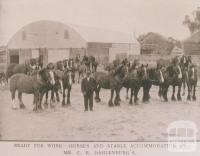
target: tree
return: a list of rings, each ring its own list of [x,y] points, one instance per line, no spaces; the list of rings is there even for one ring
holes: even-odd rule
[[[187,26],[191,34],[191,35],[198,31],[200,31],[200,7],[196,7],[198,8],[192,12],[192,17],[191,17],[188,15],[186,15],[184,20],[183,23],[183,24]]]

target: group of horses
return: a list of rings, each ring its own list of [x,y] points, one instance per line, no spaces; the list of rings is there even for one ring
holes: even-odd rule
[[[59,95],[59,90],[62,95],[62,106],[66,106],[66,105],[70,104],[70,93],[72,85],[75,81],[75,76],[77,72],[77,81],[79,82],[82,77],[83,77],[84,73],[88,71],[95,72],[97,68],[97,64],[95,59],[93,56],[89,57],[85,56],[81,61],[78,57],[74,59],[67,59],[60,61],[55,62],[57,63],[50,63],[45,67],[41,67],[37,59],[26,60],[24,64],[8,64],[6,72],[4,75],[6,80],[10,79],[10,89],[13,106],[14,110],[17,107],[15,101],[15,92],[18,91],[18,96],[20,108],[26,108],[22,100],[22,93],[33,94],[34,96],[33,105],[34,103],[34,110],[42,109],[42,101],[44,94],[46,98],[44,103],[44,107],[48,107],[48,92],[51,91],[51,95],[50,106],[53,106],[52,103],[55,102],[55,98],[54,94],[56,95],[56,99],[59,103],[60,100]],[[67,89],[67,98],[66,95],[66,91]]]
[[[95,98],[98,103],[100,101],[99,94],[100,88],[111,89],[111,94],[109,102],[108,101],[109,106],[118,105],[120,104],[120,91],[123,86],[127,89],[127,100],[128,98],[128,94],[129,88],[131,91],[129,104],[133,104],[132,98],[134,95],[134,103],[138,105],[138,93],[141,87],[143,90],[143,99],[142,97],[143,102],[148,102],[150,98],[150,90],[153,85],[158,86],[159,90],[158,94],[164,101],[168,101],[168,95],[167,97],[169,87],[172,86],[173,90],[172,93],[171,100],[176,100],[175,93],[176,86],[178,87],[177,96],[177,100],[182,100],[181,96],[185,95],[185,89],[187,85],[188,91],[187,100],[196,100],[196,88],[198,80],[197,67],[192,62],[191,56],[183,56],[180,58],[177,56],[173,58],[168,60],[161,59],[157,60],[155,67],[149,67],[148,64],[140,64],[139,60],[129,61],[125,59],[121,61],[119,60],[115,60],[110,64],[105,69],[109,71],[107,74],[102,72],[98,72],[94,73],[94,77],[97,83],[96,96]],[[115,91],[116,94],[114,101],[114,105],[112,100]],[[181,95],[181,89],[183,85],[183,94]]]
[[[90,71],[96,83],[95,92],[95,98],[96,102],[101,102],[100,93],[101,88],[107,89],[111,90],[110,98],[108,102],[108,106],[119,106],[121,101],[120,94],[121,89],[125,86],[127,93],[126,98],[129,99],[128,93],[131,89],[129,104],[138,104],[138,95],[140,88],[143,88],[143,95],[142,102],[148,102],[150,98],[150,92],[152,85],[158,86],[159,90],[158,95],[166,101],[168,101],[167,93],[170,85],[173,89],[171,100],[176,100],[175,91],[176,86],[178,85],[177,100],[181,100],[183,95],[185,95],[185,88],[188,87],[188,93],[187,100],[196,100],[196,89],[198,78],[197,71],[197,67],[193,64],[190,56],[182,56],[181,58],[177,57],[167,60],[162,59],[158,60],[155,67],[151,67],[147,64],[141,64],[139,60],[129,61],[128,59],[118,60],[120,59],[115,60],[107,66],[103,72],[97,71],[97,62],[93,56],[87,57],[85,55],[81,61],[79,57],[72,59],[67,59],[54,63],[50,63],[45,67],[41,67],[37,61],[28,61],[23,64],[8,64],[5,76],[7,80],[10,79],[10,91],[14,109],[16,105],[14,101],[15,97],[15,92],[18,91],[18,97],[20,105],[20,108],[26,108],[22,100],[22,93],[34,94],[33,102],[34,106],[34,110],[42,109],[42,99],[45,94],[45,98],[44,107],[48,107],[48,92],[51,91],[50,106],[54,106],[51,104],[56,101],[60,103],[59,92],[62,94],[62,106],[66,106],[70,104],[70,94],[72,85],[76,80],[79,84],[80,79],[84,77],[84,72]],[[183,85],[183,94],[181,95],[181,88]],[[67,98],[66,95],[66,89],[67,91]]]

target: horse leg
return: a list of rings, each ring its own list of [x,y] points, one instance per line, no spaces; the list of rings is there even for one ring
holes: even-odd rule
[[[26,108],[22,100],[22,92],[19,92],[18,90],[18,97],[20,105],[21,110],[22,109],[25,109]]]
[[[54,94],[55,90],[54,92],[55,88],[53,87],[51,90],[51,97],[50,104],[55,103],[56,102]]]
[[[174,93],[175,95],[175,85],[171,86],[173,87],[173,90],[171,100],[174,101],[176,100]]]
[[[133,89],[131,87],[131,92],[129,104],[132,105],[133,104],[132,100],[133,94]],[[134,96],[134,100],[135,102],[135,98]],[[128,89],[128,88],[127,87],[127,89]],[[134,93],[134,95],[135,95],[135,94]]]
[[[95,100],[97,103],[101,101],[100,97],[99,96],[100,91],[101,87],[99,86],[97,86],[95,90]]]
[[[187,100],[191,100],[191,84],[190,83],[186,84],[188,85],[188,93]]]
[[[63,108],[65,105],[65,100],[66,94],[65,93],[65,89],[63,87],[63,95],[62,104]]]
[[[69,87],[67,93],[67,105],[70,105],[71,101],[70,103],[70,97],[71,87]]]
[[[182,100],[181,97],[181,83],[178,87],[177,98],[180,102]]]
[[[55,91],[56,97],[56,101],[59,102],[60,102],[60,99],[57,88]]]
[[[48,90],[45,94],[45,98],[44,107],[47,108],[48,108]]]
[[[128,94],[129,88],[127,86],[126,91],[126,99],[129,99]]]
[[[196,100],[196,84],[194,84],[193,87],[193,97],[192,97],[195,102]]]
[[[113,101],[114,89],[111,89],[111,96],[109,101],[108,104],[110,107],[115,105],[113,103],[112,99]]]
[[[40,96],[39,92],[35,92],[34,95],[34,104],[33,111],[37,111],[38,110],[38,106],[40,101],[40,97],[38,96]]]
[[[182,84],[183,82],[183,91],[182,96],[186,95],[185,94],[185,90],[186,86],[185,78],[184,77]]]
[[[158,95],[161,99],[162,96],[162,88],[163,87],[159,86],[159,90]]]
[[[17,106],[15,102],[15,94],[16,90],[12,90],[11,93],[12,105],[12,109],[17,109]]]
[[[40,92],[38,96],[39,97],[38,100],[38,109],[41,110],[42,110],[42,100],[45,93],[45,91],[41,92]]]
[[[119,92],[121,92],[117,89],[115,89],[116,96],[115,97],[114,103],[116,106],[120,106],[119,99],[120,99]]]
[[[138,105],[138,94],[140,87],[136,87],[134,91],[134,101],[135,105]]]
[[[167,86],[163,85],[162,88],[162,94],[165,102],[168,102],[168,96],[167,95],[169,86],[165,85]]]
[[[148,102],[148,87],[147,86],[143,86],[143,101],[144,103]]]

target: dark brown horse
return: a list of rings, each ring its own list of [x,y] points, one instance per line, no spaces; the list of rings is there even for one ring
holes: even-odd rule
[[[70,70],[65,70],[62,80],[63,84],[63,93],[62,106],[65,106],[70,104],[71,103],[70,100],[70,94],[72,87],[73,80],[71,79],[73,79],[72,76],[72,71]],[[66,102],[65,98],[66,100],[66,89],[67,91],[67,102]]]
[[[197,68],[193,65],[191,65],[188,70],[187,87],[188,85],[188,94],[187,99],[190,100],[191,100],[191,96],[192,96],[192,99],[195,100],[196,100],[196,88],[198,79],[197,72]]]
[[[101,72],[97,72],[93,74],[95,80],[97,85],[96,90],[95,89],[96,96],[95,98],[96,102],[100,102],[101,100],[99,96],[99,93],[101,88],[107,89],[111,89],[111,95],[108,104],[109,106],[120,105],[120,91],[123,86],[123,79],[125,75],[126,71],[124,65],[119,65],[116,69],[109,73]],[[113,102],[113,101],[114,91],[116,94],[114,101],[114,105]]]
[[[60,70],[55,69],[53,70],[54,74],[55,83],[54,85],[50,85],[47,87],[46,96],[45,102],[44,105],[47,109],[48,105],[48,95],[49,91],[51,92],[50,105],[52,108],[53,106],[53,102],[55,102],[55,98],[54,94],[56,94],[56,101],[59,102],[60,102],[59,94],[58,92],[60,89],[60,93],[63,94],[63,83],[62,78],[63,80],[63,74],[64,72]]]
[[[10,87],[11,97],[14,110],[15,109],[17,108],[15,102],[14,103],[15,97],[15,92],[18,91],[18,97],[20,104],[20,108],[25,108],[25,106],[22,100],[22,93],[32,94],[34,95],[34,99],[33,102],[34,106],[33,110],[35,111],[39,109],[42,109],[41,104],[42,99],[41,96],[42,95],[45,93],[46,89],[46,88],[49,84],[53,85],[55,84],[54,75],[52,71],[45,69],[43,69],[39,71],[37,75],[31,76],[25,74],[19,73],[16,74],[11,77],[10,82]]]
[[[12,63],[14,64],[9,64],[7,67],[6,72],[6,76],[7,80],[13,75],[17,73],[29,74],[27,73],[31,72],[32,69],[31,68],[29,65],[30,64],[16,64]]]
[[[191,63],[192,65],[192,60],[191,56],[186,56],[184,55],[181,57],[180,64],[183,75],[182,79],[183,93],[182,94],[184,97],[185,93],[185,89],[187,84],[188,78],[188,71],[190,67]]]

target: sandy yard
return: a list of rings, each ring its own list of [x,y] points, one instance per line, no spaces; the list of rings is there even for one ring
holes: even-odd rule
[[[166,131],[169,123],[178,120],[189,120],[194,122],[200,131],[200,88],[197,89],[197,102],[187,101],[185,96],[181,102],[171,102],[166,103],[161,101],[157,95],[158,89],[157,87],[152,87],[151,92],[151,101],[147,104],[141,103],[141,97],[142,89],[139,96],[140,100],[139,105],[129,105],[127,100],[125,98],[125,88],[121,92],[122,103],[120,107],[114,107],[110,108],[107,104],[110,94],[109,90],[104,90],[102,89],[100,94],[102,102],[98,103],[94,102],[94,112],[84,112],[83,99],[80,89],[80,84],[74,84],[71,94],[71,106],[64,108],[62,108],[60,103],[56,103],[54,108],[50,108],[46,109],[41,112],[32,112],[32,95],[23,94],[23,98],[24,102],[27,107],[25,110],[12,110],[10,94],[8,90],[0,90],[0,131],[2,140],[38,140],[42,141],[46,140],[50,141],[54,140],[65,141],[163,141],[167,140],[167,133]],[[169,94],[169,100],[171,95],[171,88]],[[198,139],[200,139],[200,135],[198,133]]]

